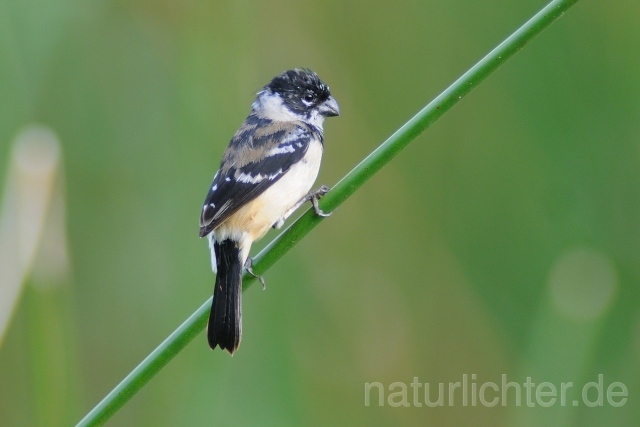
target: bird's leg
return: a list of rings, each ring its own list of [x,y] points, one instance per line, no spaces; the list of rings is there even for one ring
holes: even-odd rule
[[[330,188],[322,184],[322,186],[315,190],[308,193],[303,200],[305,201],[310,200],[312,203],[315,212],[318,216],[325,217],[329,217],[333,212],[324,213],[319,207],[318,201],[321,197],[327,194]]]
[[[266,288],[266,284],[264,279],[262,276],[258,275],[253,271],[252,266],[252,258],[247,256],[247,260],[245,262],[244,267],[248,273],[252,276],[256,278],[260,281],[262,285],[264,291]]]
[[[326,213],[321,210],[318,205],[318,200],[323,196],[329,191],[329,187],[323,185],[315,190],[311,191],[301,199],[291,208],[272,226],[274,229],[278,229],[282,227],[287,218],[293,214],[300,206],[308,201],[311,201],[316,214],[322,217],[326,217],[330,216],[333,212]]]

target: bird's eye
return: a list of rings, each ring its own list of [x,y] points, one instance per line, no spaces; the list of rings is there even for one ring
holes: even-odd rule
[[[311,102],[314,100],[315,96],[313,93],[314,92],[308,92],[304,95],[303,100],[310,103]]]

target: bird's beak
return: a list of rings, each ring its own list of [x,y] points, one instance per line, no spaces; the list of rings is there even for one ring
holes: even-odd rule
[[[336,100],[331,96],[319,106],[319,110],[320,114],[326,117],[339,116],[339,107]]]

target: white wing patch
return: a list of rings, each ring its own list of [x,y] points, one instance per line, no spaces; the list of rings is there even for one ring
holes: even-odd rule
[[[273,148],[266,153],[268,157],[277,155],[282,154],[293,153],[296,151],[296,147],[300,148],[304,147],[300,139],[305,133],[304,129],[298,128],[292,132],[283,139],[278,146]]]
[[[282,145],[272,149],[267,152],[267,156],[272,156],[280,154],[291,153],[295,152],[295,149],[293,145]]]
[[[246,173],[242,173],[235,179],[239,182],[252,184],[256,184],[261,182],[266,179],[272,180],[282,174],[282,169],[280,169],[273,174],[268,175],[258,174],[254,176]]]
[[[256,184],[262,181],[266,178],[264,175],[260,174],[253,176],[249,174],[245,173],[242,173],[235,179],[239,182],[245,183]]]

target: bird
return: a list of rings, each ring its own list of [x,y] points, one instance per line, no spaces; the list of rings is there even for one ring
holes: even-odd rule
[[[242,332],[242,276],[243,268],[264,282],[251,268],[250,248],[253,243],[261,238],[272,228],[279,229],[294,211],[307,201],[311,201],[317,215],[329,216],[318,207],[318,199],[330,191],[325,185],[310,191],[318,175],[324,147],[323,126],[325,118],[340,115],[339,107],[329,88],[314,71],[306,68],[295,68],[283,72],[275,77],[258,92],[250,113],[230,141],[208,191],[201,211],[199,236],[208,238],[213,271],[216,275],[213,300],[207,327],[207,339],[212,350],[218,346],[232,355],[239,348]]]

